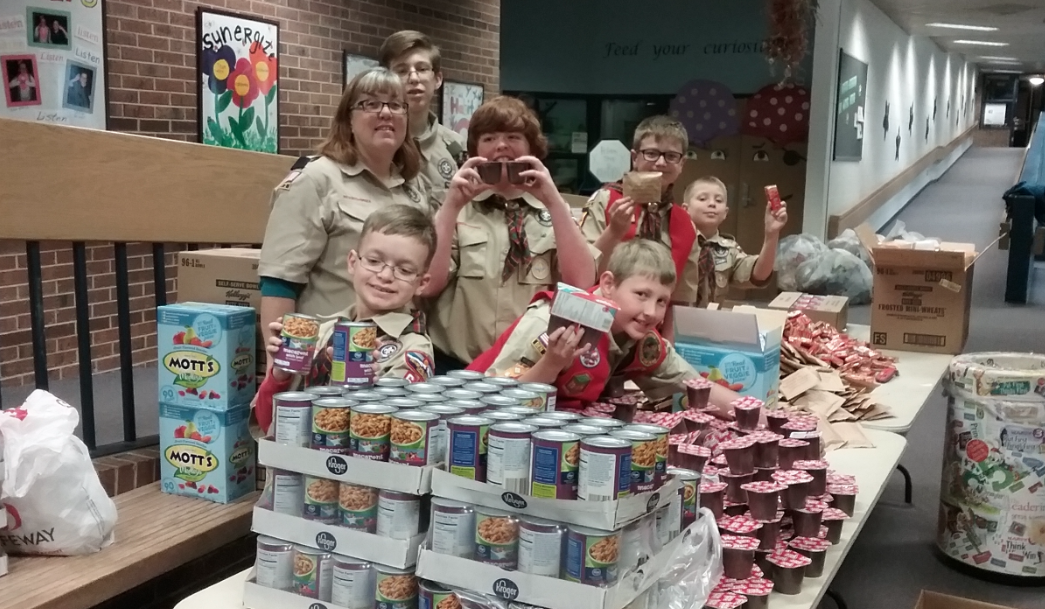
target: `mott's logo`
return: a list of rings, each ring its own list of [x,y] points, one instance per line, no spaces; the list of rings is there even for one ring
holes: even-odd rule
[[[216,469],[219,465],[219,459],[206,449],[191,445],[175,444],[166,449],[164,456],[167,461],[178,469],[176,477],[188,480],[198,481],[204,478],[206,474]]]
[[[197,388],[205,384],[207,379],[220,373],[221,367],[217,360],[206,354],[190,351],[175,351],[166,355],[163,361],[165,368],[177,376],[175,384]]]
[[[231,364],[232,368],[238,370],[251,367],[254,361],[253,354],[248,353],[238,355],[234,358]]]
[[[251,448],[249,446],[240,448],[233,452],[229,459],[230,463],[234,464],[238,464],[246,461],[250,456],[252,452]]]

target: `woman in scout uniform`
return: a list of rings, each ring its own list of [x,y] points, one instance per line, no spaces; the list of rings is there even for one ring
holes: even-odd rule
[[[275,190],[260,257],[259,272],[262,293],[261,322],[264,327],[291,311],[329,316],[355,301],[355,293],[345,265],[349,251],[357,248],[363,223],[373,211],[397,202],[428,210],[427,196],[416,178],[421,161],[414,139],[408,137],[406,94],[399,76],[382,68],[374,68],[355,77],[345,90],[334,117],[329,135],[320,147],[318,156],[300,158]]]
[[[412,30],[403,30],[393,34],[384,41],[378,53],[380,65],[396,73],[403,81],[409,106],[409,119],[410,133],[419,147],[422,158],[420,178],[428,190],[430,204],[435,210],[441,206],[451,179],[466,155],[464,138],[449,127],[440,124],[432,108],[432,101],[443,82],[440,51],[425,34]]]
[[[558,281],[581,287],[592,286],[596,277],[595,249],[589,247],[541,160],[548,148],[537,118],[520,100],[501,95],[483,104],[470,119],[467,148],[471,157],[455,175],[443,206],[434,218],[439,240],[431,270],[432,280],[425,295],[439,297],[430,316],[430,331],[437,350],[437,369],[459,368],[493,345],[494,340],[522,313],[537,292],[553,289]],[[507,162],[518,161],[513,167],[522,184],[509,183]],[[481,181],[479,170],[483,172],[492,185]]]

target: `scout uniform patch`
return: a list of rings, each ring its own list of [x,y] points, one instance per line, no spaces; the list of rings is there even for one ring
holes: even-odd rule
[[[537,338],[532,341],[531,345],[538,354],[543,356],[547,351],[547,347],[549,339],[547,332],[543,333]]]
[[[301,170],[291,170],[288,174],[279,184],[276,189],[283,190],[289,190],[291,184],[302,174]]]
[[[504,376],[511,378],[517,379],[530,370],[531,366],[527,365],[522,362],[518,362],[505,371]]]
[[[582,392],[588,385],[592,379],[591,375],[585,374],[574,375],[566,384],[565,387],[568,393],[575,394]]]
[[[378,362],[382,362],[386,361],[398,352],[402,345],[398,340],[390,339],[381,340],[376,350],[377,360]]]
[[[404,184],[403,187],[404,190],[411,200],[418,204],[421,200],[421,196],[414,188],[407,184]]]
[[[403,377],[412,382],[423,382],[433,375],[434,366],[431,357],[425,352],[409,350],[404,353],[404,362],[407,369],[407,374]]]
[[[549,226],[551,225],[552,221],[551,213],[547,209],[539,211],[538,220],[541,224]]]
[[[439,161],[438,166],[438,171],[445,179],[449,180],[453,176],[455,169],[453,163],[449,160],[444,158]]]
[[[651,332],[646,335],[638,344],[638,356],[640,364],[647,367],[654,365],[660,357],[662,346],[660,339],[655,333]]]
[[[595,368],[601,361],[601,356],[598,349],[593,348],[586,353],[581,355],[579,358],[582,365],[587,368]]]
[[[546,280],[551,274],[550,263],[544,257],[538,257],[533,259],[530,269],[530,272],[535,279],[540,280]]]

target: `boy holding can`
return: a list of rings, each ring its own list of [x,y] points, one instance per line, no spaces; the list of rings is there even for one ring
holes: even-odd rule
[[[333,349],[330,345],[336,323],[340,321],[370,321],[374,323],[373,335],[366,338],[374,348],[371,369],[375,377],[394,376],[417,382],[425,380],[433,373],[433,347],[427,335],[424,313],[412,309],[411,301],[429,282],[428,268],[436,247],[436,234],[430,218],[423,211],[404,205],[391,205],[372,213],[363,225],[358,250],[349,251],[348,269],[356,294],[356,302],[334,317],[323,319],[310,372],[303,379],[303,386],[325,385],[330,382]],[[258,391],[254,413],[262,429],[267,431],[272,421],[272,399],[274,394],[289,390],[295,381],[295,374],[273,366]],[[273,355],[281,349],[283,325],[280,321],[269,324],[271,333],[266,350]]]
[[[578,326],[559,328],[548,334],[553,292],[540,292],[525,312],[494,344],[468,367],[491,376],[512,376],[523,382],[541,382],[555,385],[558,393],[556,409],[579,410],[602,397],[606,387],[630,379],[653,399],[681,391],[686,380],[701,377],[657,331],[668,309],[676,281],[675,265],[668,248],[651,240],[634,239],[616,247],[593,293],[619,306],[609,332],[599,338],[595,344],[580,344],[583,333]],[[709,404],[717,407],[721,416],[730,417],[729,404],[739,397],[737,393],[715,384],[711,390]]]
[[[778,197],[769,197],[764,218],[765,228],[763,245],[758,255],[747,255],[733,237],[718,232],[728,213],[727,189],[724,183],[716,177],[706,176],[693,181],[685,191],[683,204],[698,233],[697,242],[698,261],[696,272],[697,293],[694,306],[703,307],[718,300],[730,284],[745,288],[760,288],[768,284],[772,276],[776,252],[781,231],[787,222],[786,204]]]

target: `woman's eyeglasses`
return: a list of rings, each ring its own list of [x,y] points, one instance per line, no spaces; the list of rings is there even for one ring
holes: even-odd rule
[[[376,114],[380,113],[386,105],[391,114],[399,115],[406,114],[408,110],[408,106],[405,102],[395,101],[384,102],[379,100],[362,100],[353,107],[367,113]]]

